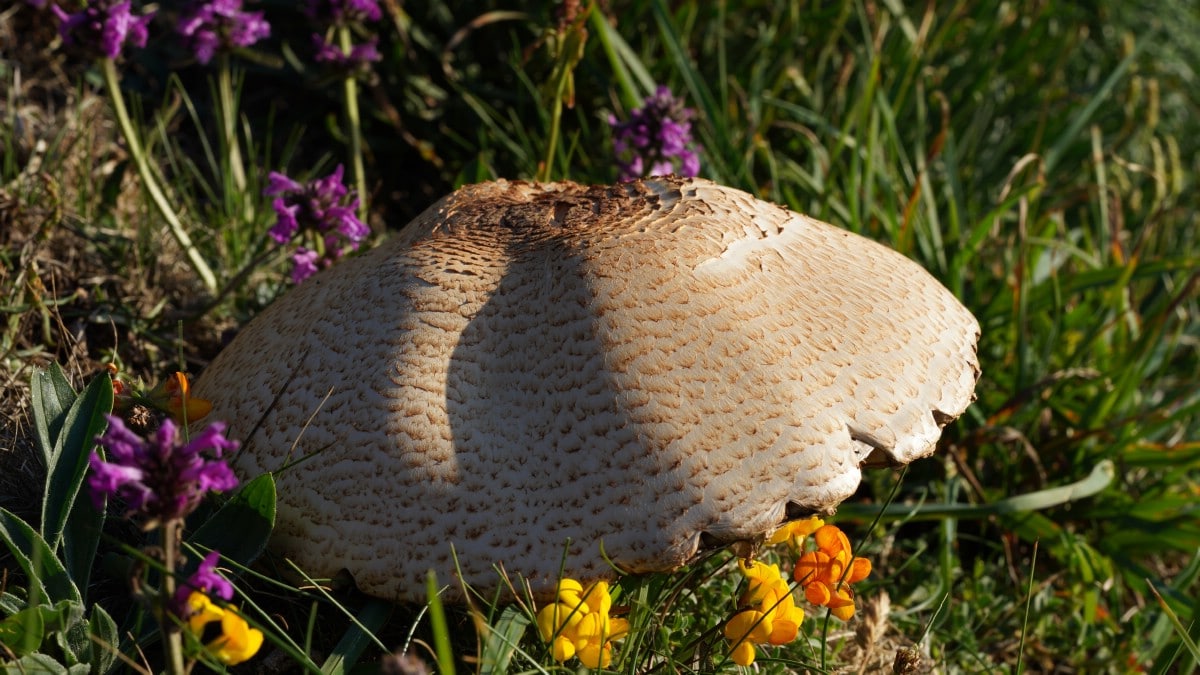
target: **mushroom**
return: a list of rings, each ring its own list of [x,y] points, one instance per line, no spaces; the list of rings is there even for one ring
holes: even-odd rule
[[[942,428],[968,407],[977,377],[978,323],[953,295],[914,262],[880,244],[706,180],[663,177],[612,186],[498,181],[464,187],[433,205],[383,246],[312,277],[267,308],[209,365],[194,389],[245,443],[233,463],[244,478],[306,459],[278,474],[278,520],[271,547],[314,576],[348,571],[365,593],[400,601],[422,600],[427,569],[488,594],[503,587],[499,568],[540,594],[552,593],[560,572],[582,581],[677,569],[711,547],[756,542],[790,518],[831,511],[858,488],[863,464],[903,464],[932,453]],[[461,599],[462,585],[454,581],[447,597]]]

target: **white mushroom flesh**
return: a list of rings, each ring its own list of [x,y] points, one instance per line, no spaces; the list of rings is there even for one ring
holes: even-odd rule
[[[461,596],[460,580],[487,594],[499,587],[498,565],[540,594],[551,591],[561,571],[583,581],[614,576],[609,561],[628,572],[670,571],[694,559],[704,544],[756,541],[798,512],[829,512],[856,490],[867,457],[901,464],[932,453],[943,425],[961,414],[972,399],[977,375],[978,323],[953,295],[914,262],[877,243],[709,181],[660,178],[614,186],[496,182],[465,187],[432,206],[392,241],[303,282],[257,317],[206,370],[195,388],[246,447],[234,458],[237,473],[248,478],[312,454],[279,476],[279,515],[272,546],[314,576],[348,570],[364,592],[395,600],[423,600],[425,573],[431,568]]]

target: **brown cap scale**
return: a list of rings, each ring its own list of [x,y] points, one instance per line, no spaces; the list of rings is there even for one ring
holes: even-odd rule
[[[457,565],[467,583],[486,593],[498,587],[497,565],[542,593],[551,591],[560,571],[586,582],[615,574],[604,558],[628,572],[666,571],[687,563],[705,546],[760,540],[789,516],[830,511],[855,491],[863,463],[904,463],[932,453],[942,426],[961,414],[974,396],[978,323],[956,299],[913,261],[874,242],[703,179],[657,178],[615,186],[495,182],[465,187],[432,206],[390,242],[304,282],[258,316],[208,368],[195,387],[244,444],[234,464],[244,478],[280,468],[289,459],[314,456],[279,475],[279,516],[271,546],[314,576],[348,570],[364,592],[396,600],[423,600],[426,570],[452,583]]]

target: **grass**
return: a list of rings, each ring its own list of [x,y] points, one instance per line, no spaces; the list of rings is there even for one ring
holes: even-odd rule
[[[983,325],[978,401],[945,432],[939,453],[898,474],[872,473],[838,520],[876,568],[858,592],[864,606],[849,625],[810,610],[800,641],[759,656],[764,671],[887,670],[901,648],[913,648],[925,667],[941,672],[1190,672],[1195,669],[1200,551],[1200,366],[1198,186],[1200,15],[1188,2],[1147,9],[1110,1],[1088,9],[1032,0],[991,7],[969,2],[693,3],[629,0],[593,17],[572,80],[576,105],[554,110],[568,53],[533,45],[557,24],[551,5],[514,14],[498,3],[393,4],[377,26],[384,58],[358,87],[360,127],[371,224],[381,239],[458,184],[497,177],[614,181],[606,113],[623,115],[657,84],[669,85],[695,108],[704,175],[881,241],[918,260],[962,299]],[[120,64],[121,84],[153,172],[166,186],[172,207],[217,280],[211,293],[164,228],[117,130],[98,66],[61,47],[50,15],[22,5],[0,11],[4,100],[0,102],[0,376],[4,383],[0,504],[41,532],[41,479],[30,380],[37,369],[61,362],[76,391],[106,362],[149,384],[178,368],[196,373],[221,347],[223,333],[242,324],[287,288],[287,254],[267,243],[272,211],[260,190],[270,169],[319,176],[350,157],[341,85],[307,61],[307,20],[283,3],[264,3],[274,37],[231,61],[238,138],[248,189],[236,191],[222,129],[216,71],[190,64],[162,22],[147,48]],[[381,607],[344,586],[319,594],[261,561],[237,579],[251,618],[267,629],[277,669],[340,672],[377,668],[384,653],[409,646],[429,664],[490,673],[559,671],[523,611],[480,601],[473,612]],[[617,672],[731,672],[720,628],[737,593],[728,553],[673,574],[624,579],[617,599],[635,628],[617,648]],[[150,620],[123,597],[123,581],[102,565],[76,599],[89,617],[105,611],[125,629]],[[42,568],[26,568],[3,559],[0,618],[24,608]],[[1112,482],[1080,499],[1042,499],[1052,489],[1081,481],[1111,465]]]

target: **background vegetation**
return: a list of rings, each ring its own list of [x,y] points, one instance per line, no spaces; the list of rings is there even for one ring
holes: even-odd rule
[[[877,239],[916,259],[957,294],[982,323],[980,399],[945,435],[940,452],[903,475],[893,505],[876,518],[899,477],[874,473],[838,519],[876,568],[859,592],[864,604],[891,607],[870,620],[867,606],[851,624],[810,617],[801,640],[760,663],[768,671],[888,668],[899,647],[914,647],[926,667],[944,671],[1191,672],[1185,632],[1197,637],[1200,530],[1200,302],[1200,189],[1200,10],[1190,3],[931,2],[907,7],[898,1],[672,3],[661,0],[600,2],[573,71],[574,106],[565,108],[550,163],[556,63],[563,62],[558,4],[516,8],[501,2],[387,2],[377,31],[382,58],[358,87],[370,226],[383,239],[456,185],[498,177],[615,181],[609,114],[624,119],[657,84],[668,85],[695,109],[702,175]],[[218,277],[217,291],[205,288],[145,194],[94,63],[63,47],[52,14],[18,2],[0,11],[0,376],[3,382],[0,505],[36,522],[42,471],[34,453],[29,382],[35,370],[58,361],[79,389],[106,362],[149,384],[178,369],[199,373],[227,336],[289,286],[287,252],[266,237],[274,215],[262,192],[268,171],[319,177],[347,158],[341,79],[311,63],[308,19],[291,2],[263,1],[273,36],[234,57],[239,139],[249,184],[237,191],[215,120],[213,69],[195,63],[165,22],[172,9],[167,2],[146,46],[121,62],[121,85],[152,162],[195,245]],[[695,672],[726,668],[717,624],[730,612],[731,582],[724,556],[675,576],[622,582],[638,636],[618,649],[617,670]],[[385,611],[348,591],[333,600],[281,589],[257,577],[245,581],[311,651],[316,667],[338,653],[369,668],[429,627],[418,610]],[[554,665],[532,631],[506,664],[516,673]],[[461,670],[479,666],[469,616],[450,614]],[[348,623],[338,605],[367,622],[380,641],[341,652]],[[1070,501],[1045,491],[1094,476],[1113,478],[1099,494]],[[92,598],[120,598],[121,582],[97,572]],[[7,566],[0,587],[19,591],[19,573]],[[515,621],[513,615],[485,608],[483,621]],[[1174,628],[1152,588],[1186,627]]]

